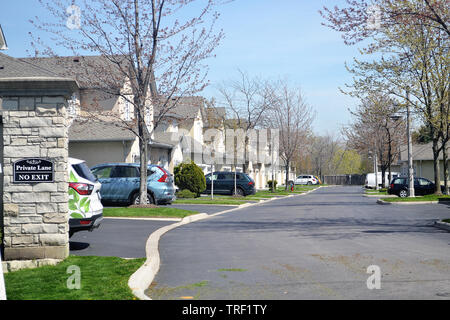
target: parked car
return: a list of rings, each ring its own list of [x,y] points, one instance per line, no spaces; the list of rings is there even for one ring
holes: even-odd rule
[[[390,194],[398,195],[400,197],[408,197],[408,177],[398,177],[393,179],[387,191],[389,195]],[[422,195],[433,194],[435,191],[435,184],[429,180],[424,178],[416,177],[414,179],[414,191],[415,195]]]
[[[92,172],[99,180],[102,185],[100,192],[104,203],[140,204],[140,198],[139,192],[140,184],[140,164],[136,163],[107,163],[97,165],[91,168]],[[147,165],[147,203],[152,204],[171,204],[175,196],[175,192],[172,175],[163,168],[156,165]]]
[[[319,180],[319,179],[312,175],[300,175],[295,179],[294,184],[297,185],[316,185],[320,183]]]
[[[205,175],[206,183],[206,189],[203,193],[211,193],[211,177],[213,180],[213,190],[214,194],[229,194],[233,195],[235,188],[235,172],[214,172],[212,176],[210,172],[209,174]],[[236,194],[241,196],[245,196],[255,194],[256,192],[255,184],[254,180],[244,173],[236,173]]]
[[[101,202],[101,198],[100,191],[101,185],[97,179],[92,173],[84,160],[69,158],[68,168],[69,180],[69,234],[70,238],[74,233],[81,231],[91,231],[99,227],[103,217],[103,206]]]
[[[389,179],[389,173],[385,171],[385,183],[383,187],[382,182],[382,172],[378,172],[377,178],[377,182],[379,187],[385,188],[389,187],[390,182]],[[369,173],[366,175],[365,184],[365,188],[375,188],[375,173]],[[401,175],[397,172],[391,172],[391,180]]]

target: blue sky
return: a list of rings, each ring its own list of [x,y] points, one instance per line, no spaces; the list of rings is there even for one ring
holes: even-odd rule
[[[344,64],[359,55],[357,48],[345,46],[339,34],[321,25],[323,20],[318,12],[324,5],[330,7],[344,3],[344,0],[236,0],[220,8],[221,15],[218,25],[225,33],[225,38],[215,52],[217,57],[209,62],[209,79],[212,85],[202,93],[207,97],[215,96],[214,84],[232,79],[238,68],[252,75],[264,77],[270,79],[287,78],[294,84],[301,87],[308,103],[316,110],[317,114],[313,124],[314,131],[318,134],[332,133],[339,134],[340,126],[350,121],[348,109],[354,107],[358,101],[342,94],[338,89],[351,81],[351,77],[346,70]],[[4,53],[16,57],[29,56],[27,50],[31,51],[29,31],[35,31],[28,21],[37,15],[45,19],[46,17],[37,0],[20,0],[10,1],[2,0],[0,7],[0,23],[3,27],[10,49]],[[42,34],[43,39],[47,36]]]

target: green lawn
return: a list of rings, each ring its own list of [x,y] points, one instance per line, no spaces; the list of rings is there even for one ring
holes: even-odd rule
[[[46,266],[34,269],[21,270],[5,274],[5,282],[8,300],[131,300],[135,298],[132,293],[127,284],[130,276],[145,262],[145,259],[124,259],[113,257],[85,257],[71,256],[56,266]],[[66,272],[70,266],[78,266],[81,274],[81,289],[69,289],[67,285],[69,278],[75,274]]]
[[[444,221],[442,222],[450,223],[450,219],[445,219],[441,221]]]
[[[365,194],[370,195],[385,195],[389,194],[387,193],[387,189],[381,189],[377,190],[371,189],[365,189]]]
[[[278,197],[290,195],[295,194],[301,194],[314,189],[318,188],[320,186],[296,186],[293,192],[289,191],[291,190],[286,191],[283,187],[278,187],[272,194],[271,190],[261,190],[257,191],[254,195],[250,195],[245,197],[238,197],[222,195],[214,195],[214,199],[211,199],[210,195],[197,198],[183,199],[178,199],[172,203],[177,204],[204,204],[215,205],[213,204],[221,205],[239,205],[260,200],[266,200],[274,197]]]
[[[392,202],[409,202],[428,201],[450,201],[450,196],[448,195],[442,195],[440,196],[432,194],[433,195],[417,196],[412,198],[408,197],[406,198],[402,198],[398,197],[392,198],[383,199],[383,201]]]
[[[234,199],[230,199],[214,195],[214,200],[209,197],[203,197],[187,199],[178,199],[172,203],[175,204],[189,204],[220,205],[239,205],[247,203],[249,201],[243,200],[237,200],[243,198]]]
[[[187,216],[197,214],[197,211],[184,210],[175,208],[168,207],[148,208],[135,208],[121,207],[119,208],[104,208],[103,213],[104,217],[155,217],[162,218],[160,217],[177,218],[183,218]]]

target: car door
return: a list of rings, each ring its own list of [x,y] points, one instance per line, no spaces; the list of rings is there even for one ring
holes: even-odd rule
[[[101,193],[102,200],[106,201],[110,201],[114,200],[112,198],[113,194],[111,190],[113,179],[112,181],[111,175],[112,169],[115,167],[111,166],[105,166],[103,167],[98,167],[91,170],[101,184],[100,195]]]
[[[417,195],[423,195],[423,187],[422,189],[419,183],[419,179],[418,178],[414,178],[414,194]]]
[[[139,188],[139,183],[140,179],[139,172],[138,168],[131,166],[115,166],[111,173],[112,182],[111,185],[112,200],[121,202],[128,201],[130,196],[133,191]]]
[[[430,181],[426,179],[422,178],[419,178],[418,181],[418,187],[420,190],[420,194],[424,195],[428,194],[432,194],[434,191],[434,184]]]
[[[227,179],[229,175],[228,173],[218,173],[217,177],[217,181],[215,181],[214,188],[217,191],[214,191],[214,193],[223,194],[229,193],[231,191],[229,190],[230,186],[229,187],[230,182],[229,179]]]

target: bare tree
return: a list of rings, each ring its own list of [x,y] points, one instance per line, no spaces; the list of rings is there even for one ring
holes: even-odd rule
[[[233,129],[242,129],[245,135],[244,139],[243,150],[244,156],[243,171],[247,172],[248,153],[249,141],[249,132],[254,129],[260,128],[267,123],[269,112],[274,104],[274,97],[272,85],[268,81],[255,77],[251,77],[244,71],[238,70],[239,79],[227,81],[218,87],[221,99],[220,105],[224,106],[227,110],[229,119],[228,124]]]
[[[215,23],[219,14],[213,10],[218,1],[213,0],[203,1],[199,10],[194,7],[198,1],[188,0],[80,0],[75,7],[73,0],[38,0],[56,20],[51,22],[43,21],[37,17],[32,22],[39,30],[52,34],[56,42],[51,44],[43,43],[39,37],[33,36],[36,54],[56,57],[60,54],[52,48],[63,48],[77,56],[91,54],[100,55],[105,62],[102,67],[94,66],[97,71],[89,76],[90,86],[110,95],[119,96],[134,108],[134,118],[130,121],[118,121],[125,129],[130,130],[139,138],[141,172],[140,187],[140,203],[144,203],[147,198],[147,169],[148,146],[153,132],[168,111],[175,107],[179,99],[185,95],[192,95],[205,88],[207,69],[204,61],[212,56],[213,51],[223,36],[223,32],[215,32]],[[98,104],[93,103],[90,110],[86,110],[91,116],[98,118]],[[149,113],[154,109],[158,109],[157,118],[149,121]],[[68,76],[77,72],[73,69],[68,69]],[[109,118],[114,117],[121,120],[117,115],[109,114]],[[123,79],[127,80],[129,85],[124,87]],[[67,12],[72,12],[68,18]]]
[[[276,102],[271,113],[272,126],[279,130],[279,154],[284,163],[286,172],[286,190],[288,186],[290,167],[294,158],[300,151],[302,146],[305,146],[307,141],[311,134],[311,127],[315,114],[311,106],[307,104],[300,89],[290,87],[288,81],[280,81],[275,91],[276,97]]]
[[[373,93],[366,98],[356,110],[351,112],[354,118],[354,122],[349,126],[344,128],[343,132],[347,139],[348,145],[363,154],[370,152],[376,152],[380,164],[382,175],[382,185],[385,185],[385,172],[389,172],[389,182],[391,179],[391,164],[399,157],[400,149],[400,145],[405,144],[405,122],[397,115],[400,109],[399,105],[389,98],[378,93]]]

